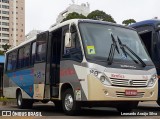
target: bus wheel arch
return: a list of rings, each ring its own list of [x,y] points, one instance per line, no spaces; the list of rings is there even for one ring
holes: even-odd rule
[[[64,112],[68,115],[77,115],[78,114],[81,107],[80,108],[80,103],[76,101],[74,97],[76,97],[74,95],[74,91],[71,85],[69,84],[64,84],[61,89],[61,93],[62,91],[61,95],[62,105]]]
[[[19,87],[16,91],[16,96],[17,104],[18,108],[22,109],[24,104],[23,101],[24,103],[22,95],[22,92]]]
[[[60,97],[62,100],[62,96],[67,89],[69,89],[73,90],[73,88],[71,84],[69,83],[64,83],[61,87],[61,93]]]
[[[19,87],[16,91],[16,96],[17,104],[18,108],[23,109],[28,109],[32,108],[33,102],[32,100],[23,99],[23,97],[22,92],[20,88]]]

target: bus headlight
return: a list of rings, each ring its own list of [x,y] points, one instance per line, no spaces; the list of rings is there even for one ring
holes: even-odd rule
[[[100,80],[103,84],[106,80],[105,76],[101,76],[100,79]]]
[[[106,85],[110,86],[111,84],[108,77],[107,77],[103,75],[101,76],[100,77],[101,84],[102,82],[105,86]]]
[[[91,71],[90,69],[90,73],[91,73],[96,77],[99,79],[102,84],[110,86],[111,84],[109,78],[104,74],[96,70],[92,69]]]
[[[157,75],[153,75],[149,81],[148,82],[148,87],[152,87],[156,81],[157,77]]]

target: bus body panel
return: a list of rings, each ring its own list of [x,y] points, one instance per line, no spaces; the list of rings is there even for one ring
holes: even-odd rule
[[[46,63],[36,63],[34,66],[34,87],[33,85],[34,89],[34,93],[33,97],[34,99],[38,99],[43,100],[44,96],[45,84],[45,80],[46,76],[45,78],[46,74]]]
[[[148,87],[144,88],[137,88],[135,89],[135,87],[128,87],[130,88],[125,87],[109,86],[105,86],[94,77],[96,76],[91,75],[89,76],[88,77],[88,83],[89,87],[88,91],[89,95],[88,101],[123,101],[127,100],[134,101],[132,100],[137,101],[135,100],[140,101],[150,100],[155,101],[157,98],[158,89],[157,91],[158,86],[158,83],[156,82],[154,86],[155,87],[147,88]],[[138,94],[135,96],[126,96],[125,93],[126,90],[132,90],[136,90]],[[94,89],[94,93],[93,91]]]
[[[157,99],[158,87],[158,82],[156,81],[153,87],[147,87],[149,79],[150,79],[152,74],[156,71],[155,68],[151,68],[151,69],[146,71],[142,70],[136,70],[130,69],[132,70],[126,70],[114,68],[106,68],[106,67],[91,63],[86,64],[89,66],[85,67],[81,65],[73,64],[77,77],[75,76],[72,80],[78,83],[75,83],[80,85],[75,85],[71,80],[67,78],[63,79],[62,80],[64,84],[66,81],[70,81],[74,88],[75,93],[76,95],[76,88],[82,87],[80,88],[82,97],[81,100],[84,101],[104,101],[119,100],[123,101],[124,100],[146,100],[150,99],[151,100],[155,100]],[[114,81],[111,83],[115,82],[115,80],[121,80],[121,82],[119,83],[123,83],[126,85],[120,86],[107,86],[101,83],[99,79],[90,72],[91,69],[95,69],[102,72],[103,73],[108,77],[111,79],[114,78]],[[136,90],[138,94],[136,95],[138,96],[125,96],[125,90]],[[65,67],[68,67],[65,64],[70,64],[68,65],[70,66],[72,65],[68,62],[62,65]],[[131,85],[128,84],[132,81],[133,81],[133,84]],[[122,82],[123,80],[128,80],[123,82]],[[85,95],[85,98],[82,96]],[[78,78],[79,80],[79,81],[77,80]],[[143,82],[143,84],[140,83]],[[70,70],[72,69],[71,67]],[[140,80],[141,82],[138,81]],[[135,85],[136,83],[136,87]]]
[[[32,98],[34,93],[33,89],[34,81],[34,69],[32,68],[28,68],[30,69],[26,69],[22,70],[9,73],[4,74],[4,95],[5,97],[14,98],[17,96],[15,95],[18,88],[20,88],[22,90],[22,94],[24,97],[25,98]]]
[[[86,102],[87,98],[88,94],[87,95],[88,91],[88,87],[87,82],[83,83],[85,82],[80,80],[84,80],[84,78],[81,78],[77,77],[81,74],[84,75],[86,75],[87,71],[86,73],[85,70],[81,69],[81,73],[80,74],[78,74],[77,75],[76,70],[74,66],[75,65],[81,66],[81,63],[79,63],[75,61],[65,60],[67,61],[61,61],[60,70],[60,83],[64,83],[63,84],[67,83],[71,84],[72,87],[76,95],[75,94],[75,99],[80,100],[85,100]],[[78,99],[78,94],[80,93],[81,96]],[[79,92],[80,90],[82,92]]]
[[[9,87],[3,88],[3,96],[7,98],[16,98],[16,91],[20,89],[22,93],[23,98],[26,99],[32,99],[32,97],[31,97],[21,88],[17,86],[15,87]]]

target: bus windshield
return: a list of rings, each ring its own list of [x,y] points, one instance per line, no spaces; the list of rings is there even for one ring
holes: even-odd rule
[[[150,62],[151,60],[146,52],[142,43],[136,31],[133,30],[120,27],[103,24],[87,23],[80,23],[79,25],[82,39],[84,46],[86,57],[88,59],[96,60],[107,61],[109,54],[111,50],[111,46],[116,43],[116,49],[115,49],[113,61],[122,62],[129,62],[137,63],[139,62],[137,58],[132,53],[128,51],[128,55],[125,54],[124,50],[122,50],[121,46],[118,41],[118,39],[120,39],[122,43],[128,47],[144,62]],[[114,42],[113,40],[114,37]]]

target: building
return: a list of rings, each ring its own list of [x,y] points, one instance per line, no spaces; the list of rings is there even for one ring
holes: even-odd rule
[[[12,46],[13,47],[19,44],[25,40],[25,0],[0,0],[0,50],[3,50],[2,45],[6,44],[6,43]]]
[[[57,24],[58,23],[62,22],[64,18],[66,18],[69,13],[76,12],[85,16],[87,16],[90,12],[90,7],[89,3],[84,4],[86,3],[82,3],[81,5],[73,4],[75,3],[72,4],[65,10],[59,14],[57,19],[56,20]]]

